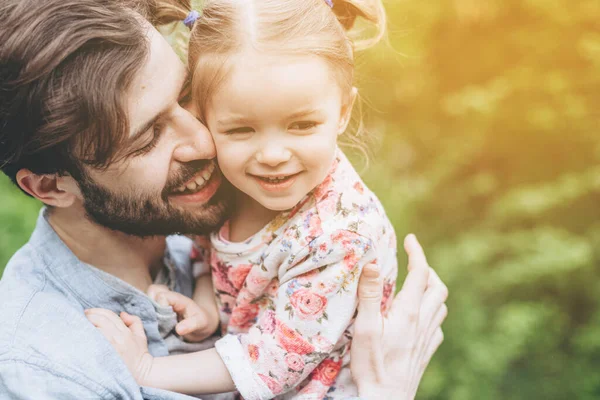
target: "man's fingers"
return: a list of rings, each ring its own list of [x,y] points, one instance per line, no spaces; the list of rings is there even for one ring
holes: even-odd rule
[[[404,242],[404,246],[405,250],[408,255],[408,269],[409,271],[415,268],[427,268],[428,264],[423,250],[415,235],[414,234],[410,234],[406,236]]]
[[[448,289],[437,275],[433,269],[430,269],[430,277],[427,290],[426,291],[422,302],[421,311],[421,319],[425,325],[423,326],[430,326],[435,315],[445,302],[448,296]]]
[[[446,286],[433,268],[429,267],[429,278],[427,286],[430,288],[435,287],[442,292],[443,296],[442,295],[444,303],[447,299],[448,295],[448,290]]]
[[[383,281],[381,276],[379,267],[375,263],[371,263],[364,266],[358,285],[358,296],[359,302],[358,307],[359,313],[364,318],[368,316],[376,316],[377,311],[380,311],[383,292]]]
[[[383,287],[383,282],[379,268],[376,264],[368,264],[363,268],[358,287],[358,313],[354,324],[355,330],[351,348],[352,364],[352,374],[360,373],[363,381],[375,381],[377,376],[383,376],[384,361],[383,346],[383,327],[384,321],[381,312],[381,306]],[[371,366],[366,370],[360,366]]]
[[[404,312],[408,313],[409,319],[416,320],[422,307],[422,303],[429,275],[429,269],[425,268],[415,268],[410,270],[405,280],[400,292],[393,301],[389,314],[393,315],[401,310]]]

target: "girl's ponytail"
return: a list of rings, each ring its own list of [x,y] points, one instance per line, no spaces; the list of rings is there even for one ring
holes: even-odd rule
[[[160,26],[169,24],[175,22],[179,22],[183,21],[191,10],[191,0],[148,0],[149,21],[155,26]]]
[[[363,50],[373,46],[379,42],[385,35],[386,31],[386,15],[384,7],[381,0],[333,0],[333,11],[341,24],[348,33],[349,38],[352,40],[355,50]],[[358,16],[373,24],[375,31],[365,36],[365,30],[359,30],[353,29]]]

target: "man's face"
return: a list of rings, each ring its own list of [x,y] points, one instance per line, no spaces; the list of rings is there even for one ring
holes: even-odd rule
[[[181,92],[187,80],[187,70],[168,44],[156,30],[149,26],[148,36],[150,45],[149,57],[131,85],[128,95],[128,117],[130,129],[126,152],[127,157],[113,164],[107,170],[84,169],[85,178],[79,183],[83,205],[89,217],[99,224],[112,229],[139,236],[166,235],[175,233],[198,234],[206,233],[220,224],[225,217],[229,195],[228,186],[224,183],[215,162],[215,149],[210,133],[194,116],[180,106],[179,101]]]

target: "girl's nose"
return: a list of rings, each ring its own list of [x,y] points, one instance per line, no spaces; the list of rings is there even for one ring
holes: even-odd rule
[[[273,167],[286,162],[290,160],[292,155],[290,151],[284,147],[280,146],[275,146],[271,145],[264,148],[259,151],[256,155],[256,160],[260,163]]]

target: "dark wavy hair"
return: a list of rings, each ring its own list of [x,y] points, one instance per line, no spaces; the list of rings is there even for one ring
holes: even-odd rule
[[[133,78],[143,65],[149,51],[145,25],[140,17],[145,12],[136,1],[98,0],[1,0],[0,6],[0,169],[15,183],[17,171],[26,168],[37,174],[70,174],[77,179],[84,164],[103,169],[118,157],[118,150],[129,129],[125,105],[125,95]]]

